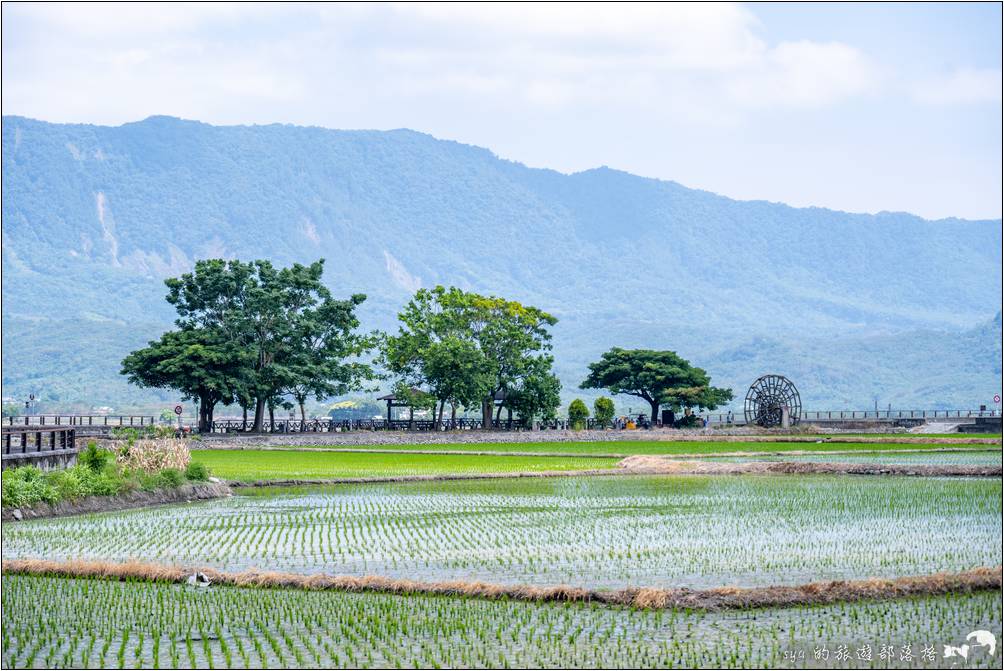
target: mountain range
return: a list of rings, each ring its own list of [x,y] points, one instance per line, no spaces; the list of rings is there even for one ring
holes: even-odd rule
[[[54,406],[140,407],[169,401],[171,394],[132,388],[117,374],[122,356],[172,325],[162,279],[187,271],[199,257],[268,258],[279,264],[326,258],[326,280],[336,295],[368,294],[360,314],[366,329],[393,329],[397,312],[418,286],[451,285],[531,303],[558,316],[553,349],[567,399],[576,396],[588,363],[611,346],[673,349],[709,371],[715,385],[733,387],[740,402],[750,381],[767,372],[784,373],[797,384],[807,408],[946,408],[983,404],[1001,388],[1001,220],[927,220],[905,213],[857,214],[759,201],[742,201],[604,167],[573,174],[526,167],[482,149],[412,131],[349,131],[285,125],[217,126],[163,116],[114,127],[50,123],[7,115],[3,119],[2,341],[4,397],[18,398],[34,392]]]

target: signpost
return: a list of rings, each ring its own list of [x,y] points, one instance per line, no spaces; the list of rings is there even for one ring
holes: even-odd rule
[[[182,430],[181,417],[183,410],[183,406],[179,404],[174,407],[174,412],[177,416],[178,424],[177,428],[179,432]]]
[[[993,400],[995,407],[995,414],[1000,414],[1000,410],[1001,396],[998,394],[994,394]]]

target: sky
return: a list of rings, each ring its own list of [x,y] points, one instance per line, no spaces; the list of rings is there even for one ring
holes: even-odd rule
[[[1000,218],[1002,205],[1001,3],[789,4],[251,4],[2,4],[2,112],[51,121],[116,125],[164,114],[216,124],[285,123],[347,129],[409,129],[488,148],[503,158],[567,173],[606,166],[743,199],[760,199],[858,212],[907,211],[926,217]]]

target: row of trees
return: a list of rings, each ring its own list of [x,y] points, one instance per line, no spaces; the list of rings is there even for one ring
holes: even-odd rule
[[[268,261],[205,260],[197,262],[193,272],[167,280],[167,300],[178,311],[177,328],[124,358],[121,372],[139,386],[169,388],[198,403],[200,430],[211,426],[216,404],[238,404],[246,412],[254,410],[253,430],[262,431],[266,409],[273,418],[275,407],[292,407],[292,401],[299,405],[301,417],[305,415],[304,404],[310,396],[321,399],[361,388],[362,382],[375,376],[371,366],[357,359],[373,346],[373,337],[355,332],[359,323],[354,311],[366,298],[359,293],[346,300],[336,300],[322,283],[323,261],[277,269]]]
[[[451,288],[419,289],[399,315],[399,328],[396,334],[360,333],[355,310],[366,298],[359,294],[337,301],[322,283],[323,261],[277,269],[268,261],[205,260],[197,262],[193,271],[167,281],[167,300],[177,311],[176,329],[125,357],[121,370],[133,384],[172,389],[198,403],[200,430],[210,427],[217,404],[235,404],[254,413],[253,430],[262,431],[266,411],[274,422],[274,409],[298,406],[303,419],[308,398],[322,399],[363,389],[370,380],[394,378],[396,395],[411,405],[430,409],[438,426],[447,408],[480,408],[484,426],[491,426],[494,412],[507,408],[525,423],[554,417],[560,404],[561,385],[553,370],[550,330],[557,318],[537,308],[504,299]],[[657,421],[659,406],[713,408],[731,399],[731,391],[712,387],[707,373],[669,351],[612,349],[590,367],[590,374],[581,386],[637,396],[651,403],[653,423]],[[607,399],[595,408],[597,417],[613,417],[613,403]]]

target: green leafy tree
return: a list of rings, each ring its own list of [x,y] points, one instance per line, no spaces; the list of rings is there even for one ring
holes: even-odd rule
[[[350,389],[369,374],[366,367],[341,365],[341,357],[360,353],[365,347],[351,331],[357,324],[353,311],[366,297],[358,293],[346,301],[336,301],[322,282],[323,260],[307,265],[295,264],[287,268],[276,268],[267,260],[258,260],[247,263],[215,259],[197,262],[193,272],[166,281],[169,291],[167,299],[178,311],[178,326],[184,329],[200,327],[220,331],[233,346],[248,353],[251,371],[239,396],[243,404],[254,398],[253,430],[261,431],[266,407],[273,416],[278,397],[291,390],[304,401],[310,395],[325,395],[331,390]]]
[[[449,337],[444,340],[430,344],[425,350],[423,369],[425,380],[433,397],[439,401],[439,409],[435,419],[437,429],[441,425],[446,404],[450,403],[452,407],[477,405],[480,399],[479,395],[486,384],[489,373],[485,360],[475,344],[457,337]]]
[[[198,403],[199,428],[202,432],[211,426],[215,406],[220,402],[229,403],[233,401],[250,371],[250,362],[243,350],[234,347],[217,331],[205,328],[191,327],[165,333],[158,340],[150,342],[147,347],[132,352],[123,360],[121,372],[133,383],[139,386],[172,389],[179,391],[185,399],[192,399]]]
[[[609,397],[601,396],[594,401],[593,408],[594,408],[593,415],[599,426],[605,428],[609,425],[613,418],[615,413],[615,406],[613,401]]]
[[[568,410],[568,415],[571,426],[576,429],[583,428],[589,415],[589,410],[585,403],[580,399],[574,399],[570,404]]]
[[[535,419],[553,419],[561,402],[560,396],[561,384],[556,375],[551,371],[552,359],[548,356],[534,358],[529,364],[527,374],[522,377],[516,388],[509,391],[504,403],[515,412],[525,426],[530,426]]]
[[[732,399],[732,390],[711,387],[710,378],[704,370],[694,366],[674,352],[641,349],[629,350],[615,347],[603,354],[600,360],[589,365],[590,372],[580,388],[604,388],[615,394],[624,394],[639,397],[650,404],[652,424],[658,423],[659,407],[664,403],[676,407],[701,407],[710,410]]]
[[[316,308],[305,310],[299,319],[289,343],[286,389],[298,406],[301,420],[306,420],[305,403],[311,395],[319,402],[326,398],[361,390],[364,381],[374,379],[374,371],[370,365],[353,359],[373,348],[374,336],[360,334],[353,331],[360,325],[353,309],[363,300],[358,295],[346,300],[326,300]]]
[[[238,402],[245,410],[254,407],[253,430],[262,430],[266,408],[273,426],[275,408],[293,408],[283,397],[290,393],[299,405],[304,418],[304,403],[310,395],[320,398],[353,390],[373,374],[369,366],[348,359],[361,354],[371,345],[370,338],[353,332],[358,325],[354,310],[366,297],[357,294],[344,301],[335,300],[322,282],[323,259],[307,266],[296,264],[288,268],[276,268],[268,261],[245,262],[215,259],[198,261],[191,273],[166,280],[168,302],[178,310],[178,331],[169,332],[148,347],[132,353],[123,362],[123,371],[134,384],[175,389],[200,402],[200,429],[211,427],[213,407],[220,402]]]
[[[445,401],[468,406],[481,404],[484,428],[491,428],[495,393],[503,391],[519,390],[527,378],[539,374],[542,367],[551,368],[549,327],[557,322],[554,317],[534,307],[499,298],[438,286],[433,289],[420,289],[399,315],[401,325],[397,334],[386,338],[383,350],[384,361],[390,371],[412,384],[426,388],[439,400],[441,410]]]

